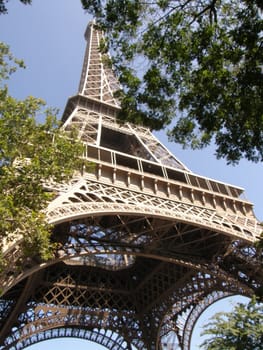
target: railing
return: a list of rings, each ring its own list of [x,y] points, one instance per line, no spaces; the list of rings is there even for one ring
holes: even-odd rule
[[[161,177],[167,180],[176,181],[198,188],[232,197],[237,198],[243,193],[243,189],[226,184],[193,174],[180,169],[171,168],[158,163],[122,153],[93,145],[87,145],[84,157],[88,159],[95,160],[101,162],[110,163],[113,167],[122,166],[132,169],[142,174],[147,173]]]

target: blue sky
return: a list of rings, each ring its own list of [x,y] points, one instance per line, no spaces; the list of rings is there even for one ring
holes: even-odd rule
[[[11,95],[22,99],[29,95],[42,98],[46,101],[48,106],[58,107],[62,113],[68,97],[73,95],[77,92],[84,54],[85,46],[84,33],[90,17],[83,11],[79,0],[34,0],[31,6],[22,5],[18,0],[13,0],[8,3],[9,14],[0,17],[0,40],[10,45],[12,51],[16,57],[24,59],[27,69],[21,70],[13,75],[8,83]],[[263,219],[262,205],[263,199],[263,186],[261,185],[263,177],[263,169],[262,164],[256,164],[243,160],[235,167],[227,165],[224,160],[217,160],[213,154],[213,147],[200,151],[184,150],[177,144],[168,143],[165,133],[161,132],[156,135],[189,169],[196,173],[245,188],[245,197],[255,205],[255,212],[259,221]],[[49,344],[48,349],[57,349],[63,346],[64,350],[71,349],[76,346],[80,350],[85,348],[90,350],[95,349],[100,350],[99,346],[88,345],[83,341],[78,341],[71,345],[68,340],[63,342],[55,343],[54,348]],[[44,343],[40,343],[33,348],[39,350],[47,347]],[[225,302],[219,309],[228,307]],[[193,346],[191,350],[199,349]]]

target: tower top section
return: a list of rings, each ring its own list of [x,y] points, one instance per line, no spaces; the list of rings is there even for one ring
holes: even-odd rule
[[[118,118],[118,113],[121,108],[120,101],[114,97],[114,92],[121,88],[120,84],[115,76],[111,66],[109,64],[109,57],[108,53],[104,54],[100,51],[100,46],[104,38],[102,33],[93,21],[88,24],[85,34],[85,38],[87,42],[80,82],[79,87],[78,94],[69,99],[62,117],[63,127],[66,131],[72,128],[79,131],[79,139],[88,145],[90,150],[94,147],[98,148],[104,152],[108,151],[113,152],[110,158],[115,159],[118,153],[127,160],[126,163],[146,161],[157,164],[160,167],[167,166],[189,172],[189,170],[158,140],[155,137],[148,128],[141,126],[128,123],[119,123]],[[138,168],[142,168],[140,164]]]
[[[148,128],[140,125],[135,125],[128,122],[120,123],[118,119],[118,114],[121,109],[120,103],[114,96],[114,92],[122,88],[107,60],[108,54],[103,54],[99,48],[103,39],[103,34],[94,22],[89,22],[85,34],[85,38],[87,42],[79,88],[78,94],[69,98],[62,117],[63,129],[67,131],[73,129],[78,131],[78,137],[87,147],[86,156],[88,160],[101,166],[107,164],[114,169],[121,168],[120,173],[124,168],[130,172],[134,172],[139,176],[149,174],[154,177],[157,182],[157,176],[160,181],[176,181],[181,184],[201,188],[206,191],[210,191],[238,198],[243,191],[241,188],[216,181],[194,174],[158,140]]]
[[[84,60],[81,76],[79,87],[79,94],[114,106],[119,107],[119,102],[114,96],[114,92],[120,89],[119,83],[113,73],[112,69],[108,65],[105,58],[109,55],[103,55],[100,50],[100,46],[103,40],[103,33],[94,26],[96,26],[94,20],[88,24],[85,34],[85,37],[87,44]]]

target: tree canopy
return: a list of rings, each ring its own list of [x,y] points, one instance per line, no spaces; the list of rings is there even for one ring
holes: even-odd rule
[[[107,39],[101,46],[102,50],[109,49],[112,57],[112,63],[125,92],[119,92],[122,102],[122,109],[119,118],[146,125],[156,130],[169,126],[168,136],[171,140],[193,148],[200,148],[214,142],[216,146],[216,157],[224,157],[230,163],[236,163],[243,157],[255,162],[263,160],[263,20],[262,12],[263,4],[261,0],[154,0],[148,1],[138,0],[81,0],[84,9],[96,17],[97,24],[104,30]]]
[[[0,14],[4,14],[8,13],[7,7],[6,4],[7,4],[9,0],[0,0]],[[21,3],[26,4],[31,4],[32,0],[20,0]]]
[[[55,194],[48,191],[44,184],[51,180],[57,182],[67,181],[72,175],[73,171],[81,168],[82,145],[75,140],[73,134],[66,134],[59,128],[59,124],[53,111],[45,108],[43,101],[33,97],[29,97],[22,101],[17,100],[9,95],[5,82],[18,66],[22,67],[24,62],[14,59],[6,44],[0,43],[0,215],[2,219],[0,223],[0,244],[3,245],[5,241],[12,240],[15,233],[23,237],[23,254],[38,259],[39,261],[49,259],[52,255],[53,248],[50,238],[52,230],[51,226],[47,224],[44,211],[49,201],[53,199]],[[38,123],[39,116],[46,121]]]
[[[209,336],[200,347],[205,350],[262,350],[263,338],[263,304],[257,304],[253,298],[248,304],[243,304],[241,303],[237,304],[232,312],[225,312],[217,313],[205,327],[203,334]]]

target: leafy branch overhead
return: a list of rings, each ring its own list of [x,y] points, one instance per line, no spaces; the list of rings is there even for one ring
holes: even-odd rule
[[[67,181],[72,175],[74,170],[80,169],[82,164],[81,156],[83,148],[74,138],[74,132],[70,134],[63,133],[52,110],[45,110],[43,101],[33,97],[29,97],[22,101],[17,100],[9,95],[4,79],[7,79],[17,66],[23,66],[22,61],[14,60],[7,46],[0,43],[0,146],[0,215],[3,219],[0,223],[0,241],[2,245],[5,240],[12,240],[12,235],[16,233],[24,237],[24,254],[41,260],[50,258],[52,254],[52,245],[50,241],[51,228],[47,223],[43,211],[55,194],[46,190],[44,184],[51,179],[56,182]],[[40,115],[46,119],[43,123],[38,123],[37,119]]]
[[[0,14],[6,14],[8,13],[7,4],[10,1],[8,0],[0,0]],[[26,4],[31,4],[32,2],[32,0],[20,0],[21,3]]]
[[[209,350],[219,350],[223,349],[236,350],[261,350],[263,342],[263,304],[257,304],[254,298],[247,304],[243,304],[241,303],[237,304],[232,312],[222,312],[215,315],[206,326],[202,335],[208,336],[201,346],[202,349]]]
[[[214,141],[216,145],[216,155],[234,163],[244,157],[255,162],[263,160],[263,7],[262,0],[163,0],[153,1],[131,0],[82,0],[83,8],[96,17],[98,25],[104,30],[107,38],[106,46],[110,49],[113,64],[125,91],[118,94],[122,97],[122,112],[119,118],[147,125],[156,130],[169,126],[169,139],[194,148],[200,148]]]

